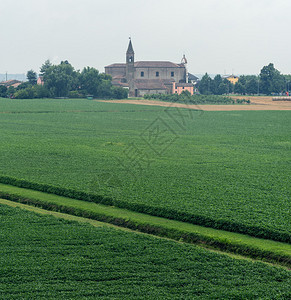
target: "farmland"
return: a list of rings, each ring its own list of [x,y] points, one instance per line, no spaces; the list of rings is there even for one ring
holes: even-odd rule
[[[0,257],[0,298],[5,299],[38,298],[55,299],[70,299],[74,298],[99,299],[179,299],[183,298],[200,299],[234,298],[247,299],[257,298],[270,299],[288,299],[290,295],[290,272],[263,264],[230,258],[224,255],[213,253],[193,246],[114,229],[104,226],[95,227],[88,225],[47,216],[43,216],[16,208],[0,205],[0,226],[1,230]]]
[[[24,180],[28,183],[46,185],[64,189],[89,193],[89,200],[94,200],[94,194],[109,199],[107,204],[123,207],[133,210],[216,228],[245,233],[260,237],[265,237],[284,242],[290,242],[290,176],[291,120],[289,111],[247,112],[212,112],[190,111],[182,109],[95,102],[80,100],[43,100],[13,101],[2,99],[0,103],[1,142],[0,147],[0,175]]]

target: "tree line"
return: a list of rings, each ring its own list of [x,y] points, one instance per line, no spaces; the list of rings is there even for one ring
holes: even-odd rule
[[[48,59],[40,68],[40,77],[43,83],[41,84],[37,84],[37,73],[32,70],[27,72],[27,79],[28,81],[21,84],[16,88],[11,87],[5,90],[5,87],[0,87],[0,96],[4,97],[12,95],[15,98],[23,99],[44,98],[84,98],[88,96],[96,98],[109,98],[120,99],[129,97],[126,89],[119,87],[113,86],[111,80],[112,80],[111,76],[103,73],[92,67],[86,67],[81,71],[73,69],[75,68],[67,61],[63,61],[57,65],[52,64]]]
[[[207,95],[208,94],[220,95],[233,93],[245,95],[246,94],[263,94],[267,95],[278,94],[285,94],[291,90],[291,75],[283,75],[275,68],[273,62],[268,65],[263,67],[260,72],[259,76],[253,75],[244,75],[240,76],[238,81],[236,84],[232,84],[228,79],[220,77],[222,75],[216,75],[213,79],[206,73],[199,82],[197,86],[199,91],[199,93]]]

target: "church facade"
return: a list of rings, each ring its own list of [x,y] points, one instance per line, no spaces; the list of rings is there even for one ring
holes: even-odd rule
[[[193,89],[193,85],[189,83],[185,83],[188,81],[187,62],[185,55],[179,64],[167,61],[135,61],[135,55],[131,40],[130,40],[126,54],[126,63],[115,63],[105,67],[105,73],[111,75],[113,85],[125,87],[129,89],[129,97],[138,97],[147,94],[155,94],[159,93],[164,94],[169,94],[175,92],[174,86],[179,82],[179,87],[189,90]]]

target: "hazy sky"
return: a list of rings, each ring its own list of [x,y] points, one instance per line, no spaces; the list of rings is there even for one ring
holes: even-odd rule
[[[117,62],[124,62],[129,36],[131,36],[135,53],[135,60],[161,60],[179,62],[184,52],[188,60],[189,71],[195,74],[207,72],[213,74],[258,74],[263,66],[273,62],[276,68],[284,74],[291,74],[291,0],[129,0],[0,0],[1,53],[0,58],[0,73],[25,73],[32,68],[37,72],[45,60],[49,59],[54,63],[58,63],[62,60],[68,60],[77,70],[87,66],[94,67],[103,72],[106,65]]]

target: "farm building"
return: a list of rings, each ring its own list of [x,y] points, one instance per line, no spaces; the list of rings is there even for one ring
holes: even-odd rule
[[[222,77],[226,79],[229,81],[233,84],[236,84],[238,82],[239,78],[239,76],[233,75],[227,75]]]
[[[125,87],[129,88],[129,96],[133,97],[142,96],[146,94],[154,94],[158,93],[167,94],[174,92],[180,93],[180,89],[174,89],[174,84],[186,84],[185,87],[193,92],[193,85],[188,83],[187,61],[184,54],[181,63],[175,63],[167,61],[135,61],[134,52],[131,40],[130,39],[126,55],[126,63],[115,63],[105,67],[105,73],[111,75],[113,85]]]
[[[22,82],[18,80],[12,79],[13,80],[4,81],[0,82],[0,85],[2,85],[8,88],[11,87],[17,88]]]

